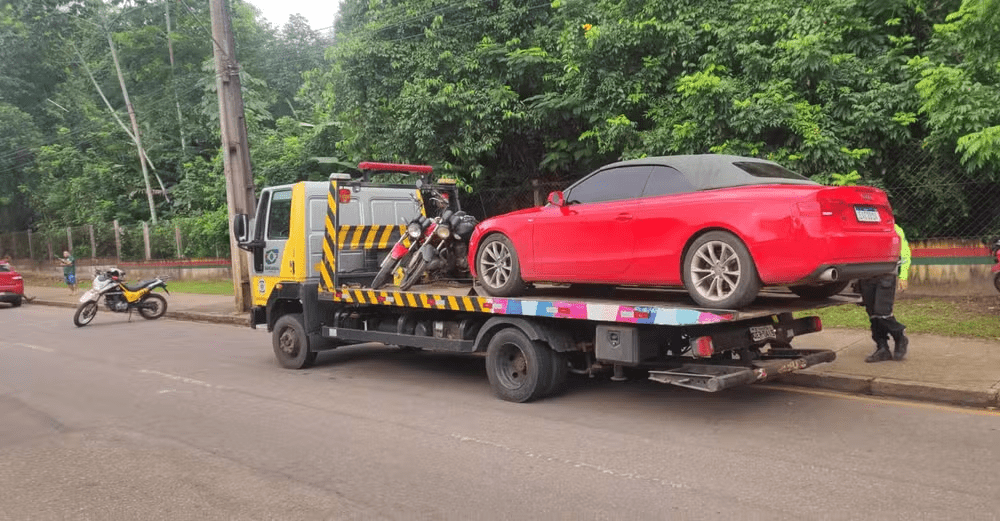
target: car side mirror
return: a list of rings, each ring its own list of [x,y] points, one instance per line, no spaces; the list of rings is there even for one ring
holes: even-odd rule
[[[561,207],[565,205],[565,197],[563,191],[553,191],[548,195],[547,202],[554,206]]]

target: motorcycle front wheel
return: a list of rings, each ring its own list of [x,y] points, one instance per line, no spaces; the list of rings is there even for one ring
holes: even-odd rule
[[[78,327],[82,327],[90,323],[96,315],[98,306],[96,301],[88,301],[79,305],[74,315],[73,322]]]
[[[400,284],[400,290],[404,291],[409,289],[419,281],[420,281],[424,273],[427,262],[422,255],[418,254],[415,264],[412,261],[410,267],[406,268],[404,276]]]
[[[404,256],[397,260],[388,262],[383,265],[371,284],[371,289],[378,289],[385,285],[397,268],[405,263],[410,259],[411,253],[407,252]]]
[[[148,293],[140,302],[138,306],[138,313],[144,318],[150,320],[158,319],[164,315],[167,309],[167,303],[164,297],[158,294],[152,293]]]

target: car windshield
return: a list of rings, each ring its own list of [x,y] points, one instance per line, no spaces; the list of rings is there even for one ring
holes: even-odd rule
[[[802,180],[807,180],[809,179],[801,175],[776,164],[759,162],[734,162],[733,164],[743,170],[755,177]]]

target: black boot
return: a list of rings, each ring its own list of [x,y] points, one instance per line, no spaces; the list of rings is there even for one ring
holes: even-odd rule
[[[890,360],[894,357],[889,349],[887,342],[886,344],[879,344],[875,352],[874,352],[865,359],[866,362],[871,363],[885,361]]]
[[[900,361],[904,359],[907,353],[908,341],[908,337],[904,336],[906,335],[901,333],[898,337],[894,339],[895,347],[893,355],[893,359],[896,361]]]

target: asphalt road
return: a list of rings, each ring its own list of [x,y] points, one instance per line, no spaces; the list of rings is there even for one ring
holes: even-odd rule
[[[274,362],[268,334],[243,328],[167,320],[151,322],[101,312],[89,327],[74,328],[71,309],[28,306],[17,309],[0,306],[0,519],[642,519],[997,519],[1000,507],[1000,417],[997,413],[760,386],[711,395],[643,381],[623,383],[575,378],[566,393],[534,404],[511,404],[493,398],[480,357],[408,352],[382,347],[351,347],[320,355],[318,367],[305,371],[284,371]]]

